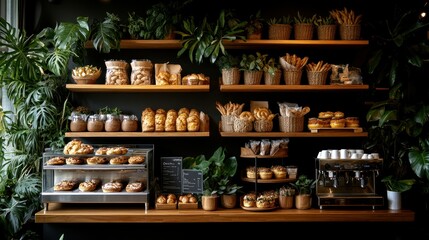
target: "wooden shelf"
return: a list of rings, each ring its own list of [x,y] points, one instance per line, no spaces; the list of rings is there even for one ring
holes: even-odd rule
[[[305,91],[310,92],[315,91],[319,92],[326,91],[347,91],[368,90],[370,85],[220,85],[220,91],[223,92],[288,92],[292,92]]]
[[[270,179],[259,179],[261,178],[256,179],[252,178],[242,177],[241,180],[247,182],[256,183],[254,182],[261,183],[283,183],[294,182],[298,179],[295,178],[291,178],[277,179],[274,178]]]
[[[326,47],[330,46],[335,47],[348,46],[346,47],[356,46],[356,47],[369,45],[369,40],[248,40],[244,41],[242,40],[230,41],[224,40],[224,47],[231,49],[239,49],[258,48],[262,47],[267,48],[277,48],[283,46],[293,46],[297,47],[301,46],[322,47]],[[181,40],[121,40],[120,45],[120,49],[180,49],[182,46]],[[85,48],[94,48],[92,42],[90,41],[85,44]]]
[[[121,92],[125,93],[130,92],[209,92],[211,86],[207,85],[116,85],[94,84],[66,84],[66,88],[73,92],[95,92],[93,93],[101,92],[105,92],[114,93]]]
[[[143,223],[191,223],[214,222],[415,222],[415,214],[412,210],[360,209],[325,209],[321,210],[312,208],[307,210],[289,209],[277,209],[273,211],[263,212],[257,212],[247,211],[240,208],[228,209],[219,209],[215,211],[206,211],[201,209],[167,210],[161,210],[149,209],[146,214],[143,205],[126,204],[121,206],[109,204],[62,204],[50,203],[48,212],[40,211],[35,214],[35,222],[38,223]]]
[[[211,133],[207,132],[66,132],[64,137],[86,137],[84,138],[93,137],[106,137],[110,138],[115,137],[115,138],[126,137],[209,137]]]
[[[360,132],[354,133],[356,132],[334,131],[331,131],[327,132],[314,133],[308,132],[220,132],[221,137],[255,137],[259,138],[274,137],[280,138],[285,137],[318,137],[316,138],[325,137],[368,137],[368,133],[366,132]]]

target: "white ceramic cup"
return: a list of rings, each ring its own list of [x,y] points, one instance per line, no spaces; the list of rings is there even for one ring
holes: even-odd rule
[[[379,159],[379,153],[371,153],[371,154],[374,160],[375,159]]]
[[[359,159],[358,154],[356,153],[352,153],[350,157],[352,159]]]
[[[362,159],[368,159],[368,154],[364,153],[361,158]]]
[[[330,152],[327,150],[322,150],[320,153],[320,159],[329,159],[330,157]]]
[[[351,155],[350,154],[349,150],[345,149],[341,149],[340,152],[340,158],[343,159],[349,159]]]
[[[340,154],[339,150],[335,149],[333,150],[331,150],[331,159],[340,159]]]

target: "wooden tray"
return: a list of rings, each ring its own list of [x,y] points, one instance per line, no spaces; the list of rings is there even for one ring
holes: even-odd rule
[[[288,156],[288,148],[279,148],[277,152],[272,155],[255,155],[253,151],[249,148],[241,147],[241,152],[240,157],[245,158],[256,158],[254,157],[261,158],[283,158]]]
[[[158,210],[168,210],[177,209],[177,204],[175,203],[170,203],[164,204],[156,203],[155,208]]]
[[[179,201],[178,205],[178,209],[198,209],[198,203],[180,203]]]
[[[363,129],[359,127],[357,128],[353,128],[349,127],[347,128],[325,128],[313,129],[312,128],[311,133],[330,132],[350,132],[359,133],[363,132]]]

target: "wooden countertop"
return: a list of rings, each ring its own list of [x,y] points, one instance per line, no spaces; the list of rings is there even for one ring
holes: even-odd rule
[[[50,203],[48,211],[40,210],[35,216],[36,223],[115,223],[119,222],[124,223],[191,223],[214,222],[415,222],[415,213],[411,210],[406,210],[368,209],[317,209],[297,210],[299,209],[278,209],[271,211],[262,211],[256,212],[244,210],[240,208],[230,209],[219,209],[215,211],[208,211],[200,209],[172,210],[162,210],[150,209],[146,212],[143,204],[139,205],[127,204],[127,206],[121,206],[109,204],[97,205],[68,204]]]

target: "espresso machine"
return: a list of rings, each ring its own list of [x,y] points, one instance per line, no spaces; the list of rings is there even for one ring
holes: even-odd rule
[[[368,206],[374,209],[377,206],[383,206],[384,202],[383,196],[378,195],[376,189],[376,185],[382,169],[383,159],[322,159],[316,158],[316,178],[317,176],[316,192],[320,209],[324,207],[338,207],[342,206],[347,207],[363,207]]]

